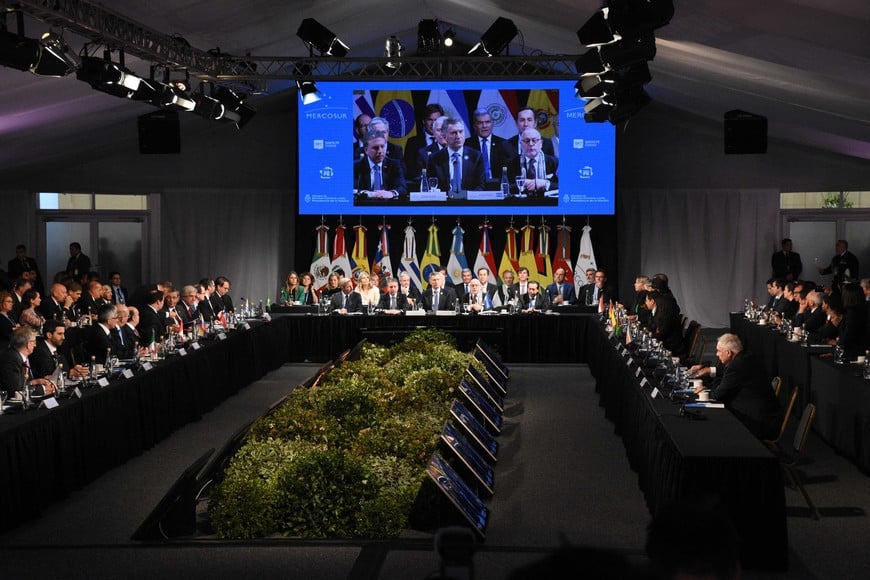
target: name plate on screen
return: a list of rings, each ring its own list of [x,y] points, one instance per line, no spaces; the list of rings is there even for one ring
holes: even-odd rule
[[[447,197],[446,192],[435,190],[437,191],[421,192],[410,192],[410,202],[416,202],[441,201],[446,201]]]
[[[426,312],[423,310],[409,310],[405,311],[405,316],[425,316]]]
[[[467,199],[471,201],[483,201],[504,200],[504,194],[500,191],[477,191],[469,190],[467,193]]]
[[[456,312],[452,310],[438,310],[434,312],[436,316],[456,316]]]
[[[202,347],[201,346],[198,342],[193,342],[192,344],[191,342],[190,348],[194,351],[198,350]]]
[[[651,395],[652,399],[654,399],[658,397],[659,393],[659,391],[657,387],[652,389]]]
[[[103,378],[98,379],[97,384],[101,387],[107,387],[109,384],[109,380],[105,377],[101,377]]]
[[[58,407],[59,403],[55,397],[51,397],[43,400],[40,404],[40,407],[43,407],[47,409],[53,409]]]
[[[186,349],[182,348],[181,348],[177,350],[177,352],[179,355],[179,356],[183,357],[187,355],[187,353]]]
[[[225,333],[223,332],[222,332],[217,335],[217,339],[221,341],[225,340],[227,337]]]
[[[82,393],[78,386],[73,391],[73,396],[80,399],[82,398]]]
[[[145,362],[142,364],[142,368],[146,371],[150,371],[153,367],[153,365],[149,362]]]
[[[126,379],[128,379],[133,378],[134,374],[132,370],[130,369],[125,369],[122,373],[122,377]]]
[[[238,328],[241,330],[248,330],[251,328],[248,322],[244,322],[240,324]]]

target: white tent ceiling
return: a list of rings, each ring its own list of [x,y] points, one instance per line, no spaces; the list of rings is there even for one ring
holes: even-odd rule
[[[657,55],[651,66],[653,81],[647,90],[656,101],[719,121],[726,110],[741,109],[768,117],[770,137],[870,160],[870,4],[865,0],[676,0],[672,23],[657,32]],[[421,18],[435,18],[457,26],[461,39],[470,44],[500,15],[514,20],[521,33],[509,53],[580,54],[585,50],[577,41],[576,31],[601,4],[596,0],[555,0],[542,4],[502,0],[247,0],[238,3],[221,0],[113,0],[112,10],[165,34],[178,34],[201,51],[219,47],[224,54],[268,56],[305,56],[307,51],[295,33],[302,18],[313,17],[338,34],[351,48],[350,56],[380,56],[385,37],[396,33],[408,48],[416,45],[416,26]],[[96,91],[73,77],[47,78],[0,66],[0,172],[66,155],[68,151],[106,150],[117,139],[114,127],[134,124],[137,116],[155,109],[148,105],[122,100]],[[37,38],[47,26],[28,18],[25,33]],[[148,65],[128,56],[127,67],[146,75]],[[71,35],[66,36],[73,46],[80,46]]]

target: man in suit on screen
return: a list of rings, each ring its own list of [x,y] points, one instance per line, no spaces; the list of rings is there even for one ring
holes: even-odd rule
[[[408,191],[401,162],[387,156],[387,141],[384,132],[370,131],[365,135],[365,155],[354,166],[354,185],[357,192],[357,196],[372,199],[395,199],[407,197]]]
[[[480,152],[465,146],[466,136],[466,128],[462,119],[450,118],[443,122],[442,132],[447,142],[447,147],[431,156],[429,161],[428,176],[437,178],[440,190],[454,193],[471,190],[483,190],[485,183],[483,161]]]

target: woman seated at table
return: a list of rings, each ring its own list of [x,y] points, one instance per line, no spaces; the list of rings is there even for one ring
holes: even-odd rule
[[[682,345],[682,327],[679,316],[675,308],[673,299],[669,296],[656,291],[649,291],[646,297],[646,307],[651,313],[647,327],[655,338],[661,341],[665,348],[672,353],[677,353]]]
[[[380,292],[378,288],[374,287],[371,283],[371,276],[366,272],[361,272],[358,279],[355,291],[361,295],[362,305],[365,306],[371,305],[376,307],[379,302],[380,298]]]
[[[816,342],[832,345],[836,345],[839,332],[839,328],[843,319],[843,308],[839,298],[833,295],[826,295],[823,299],[823,309],[827,317],[827,321],[815,335],[811,334],[810,338]]]
[[[301,302],[306,305],[313,305],[318,303],[318,298],[316,289],[314,286],[314,277],[312,273],[308,272],[304,272],[301,276],[301,285],[303,292],[303,296]]]
[[[302,301],[304,292],[303,288],[299,285],[299,276],[295,271],[291,271],[285,280],[283,286],[280,291],[279,298],[280,304],[285,305],[290,305]]]
[[[22,297],[22,310],[19,316],[19,324],[22,326],[29,326],[39,333],[45,320],[36,310],[39,306],[41,302],[41,298],[39,292],[33,289],[29,289]]]
[[[5,291],[0,291],[0,351],[5,350],[12,336],[13,330],[18,327],[17,323],[12,317],[12,312],[14,304],[14,300],[9,292]]]
[[[340,284],[340,276],[336,273],[331,273],[328,278],[326,287],[320,292],[320,298],[327,301],[336,293],[341,291]]]

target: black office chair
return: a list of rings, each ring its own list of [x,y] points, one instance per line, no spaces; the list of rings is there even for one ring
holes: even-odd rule
[[[808,403],[805,408],[797,428],[791,449],[780,451],[779,455],[780,463],[786,474],[793,484],[799,489],[811,511],[812,517],[818,521],[821,517],[802,483],[795,467],[803,454],[810,429],[816,413],[816,406],[812,403]]]

